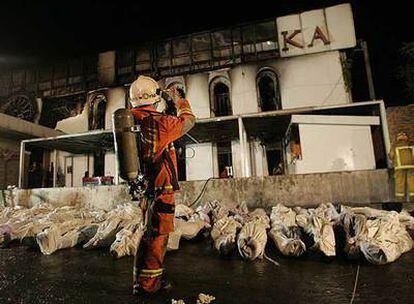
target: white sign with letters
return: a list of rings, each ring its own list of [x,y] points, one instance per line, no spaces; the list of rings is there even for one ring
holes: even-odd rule
[[[277,23],[279,47],[281,57],[286,57],[335,50],[354,47],[356,44],[356,38],[352,10],[350,4],[339,5],[323,9],[308,11],[300,14],[277,17]]]

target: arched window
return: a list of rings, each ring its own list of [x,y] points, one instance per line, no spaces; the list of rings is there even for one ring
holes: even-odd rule
[[[281,109],[281,100],[280,95],[279,84],[278,79],[276,73],[269,69],[267,69],[260,72],[257,77],[257,86],[259,102],[262,111],[266,111],[279,110]]]
[[[210,86],[210,100],[212,116],[218,117],[219,116],[225,116],[232,115],[232,111],[230,97],[230,83],[228,79],[224,77],[217,77],[211,81]]]
[[[105,129],[105,125],[106,103],[106,98],[104,94],[97,94],[92,96],[91,97],[89,107],[89,113],[88,118],[89,126],[89,130],[92,130]]]

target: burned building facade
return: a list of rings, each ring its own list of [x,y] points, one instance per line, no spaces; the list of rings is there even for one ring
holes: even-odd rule
[[[73,134],[112,129],[112,114],[117,108],[129,107],[128,97],[129,85],[139,75],[148,75],[156,78],[162,88],[179,87],[184,90],[197,118],[197,124],[187,137],[177,143],[181,180],[200,180],[212,177],[243,177],[355,170],[368,170],[387,167],[388,134],[384,106],[381,101],[353,103],[346,68],[345,51],[357,45],[351,7],[347,3],[342,5],[275,18],[250,24],[245,24],[141,44],[135,47],[101,53],[96,56],[74,60],[18,74],[14,71],[2,76],[2,95],[15,100],[18,92],[27,92],[34,107],[24,106],[19,113],[2,111],[15,116],[24,114],[27,119],[69,134]],[[81,186],[83,174],[117,176],[115,153],[110,149],[97,149],[89,154],[79,154],[57,150],[53,165],[63,173],[65,186]],[[45,146],[41,158],[47,168],[53,159]]]

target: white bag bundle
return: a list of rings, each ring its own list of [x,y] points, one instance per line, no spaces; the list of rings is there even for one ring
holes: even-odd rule
[[[144,226],[142,222],[135,222],[128,225],[122,229],[116,234],[116,238],[110,247],[110,251],[116,258],[120,258],[124,256],[132,256],[136,254],[138,248],[144,233]]]
[[[411,227],[414,220],[408,213],[404,212],[399,213],[392,211],[377,210],[372,208],[355,208],[343,207],[341,213],[341,222],[346,233],[346,243],[345,250],[349,256],[354,256],[361,252],[368,261],[373,264],[380,265],[392,262],[399,258],[403,254],[413,248],[413,241],[408,232],[407,229]]]
[[[215,222],[213,227],[211,231],[211,236],[213,240],[214,244],[214,248],[219,251],[221,255],[229,255],[235,250],[236,246],[236,236],[238,232],[243,226],[232,216],[226,216]]]
[[[304,209],[299,207],[295,208],[297,214],[296,219],[297,225],[302,228],[308,235],[312,237],[314,243],[310,249],[320,252],[326,256],[335,256],[336,253],[335,248],[336,243],[333,226],[338,220],[339,216],[335,208],[332,204],[322,204],[314,209]]]
[[[194,213],[194,210],[191,208],[183,204],[178,204],[175,206],[174,217],[176,218],[180,218],[188,220]]]
[[[211,221],[214,223],[225,217],[229,216],[229,208],[220,202],[216,200],[207,203],[206,209],[208,208],[210,209],[211,217]]]
[[[267,235],[266,231],[269,227],[268,220],[267,223],[262,218],[258,218],[250,221],[243,226],[238,236],[237,244],[238,250],[243,259],[251,261],[257,258],[262,258],[264,253],[265,248],[267,241]]]
[[[181,238],[188,240],[195,238],[204,228],[210,228],[210,220],[207,214],[204,213],[204,209],[198,209],[198,211],[195,211],[188,207],[184,205],[177,205],[175,209],[174,230],[173,232],[169,234],[169,238],[167,246],[167,250],[177,250],[179,247],[179,243]]]
[[[281,204],[279,204],[272,208],[271,217],[271,229],[269,232],[269,236],[274,242],[277,248],[283,255],[288,256],[294,256],[298,257],[302,255],[306,250],[306,246],[302,239],[302,235],[301,230],[296,223],[296,212],[291,208],[289,208]]]
[[[140,208],[132,204],[128,203],[128,204],[119,205],[114,209],[108,212],[105,220],[100,224],[96,233],[93,238],[88,241],[83,247],[87,249],[90,249],[98,247],[107,247],[111,245],[116,239],[116,234],[124,227],[132,223],[139,223],[143,222],[143,217],[142,212]]]
[[[79,244],[84,241],[85,234],[83,233],[83,229],[90,226],[97,225],[94,221],[95,219],[91,217],[87,218],[82,218],[79,216],[80,212],[73,213],[72,219],[68,218],[68,220],[63,222],[53,222],[50,226],[46,228],[41,232],[36,233],[36,241],[39,246],[42,253],[49,255],[60,249],[69,248],[73,247]]]

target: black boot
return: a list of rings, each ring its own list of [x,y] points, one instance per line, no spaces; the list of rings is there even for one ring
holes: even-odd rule
[[[173,286],[170,280],[164,275],[161,280],[161,284],[160,291],[167,293],[169,293],[173,290]]]

